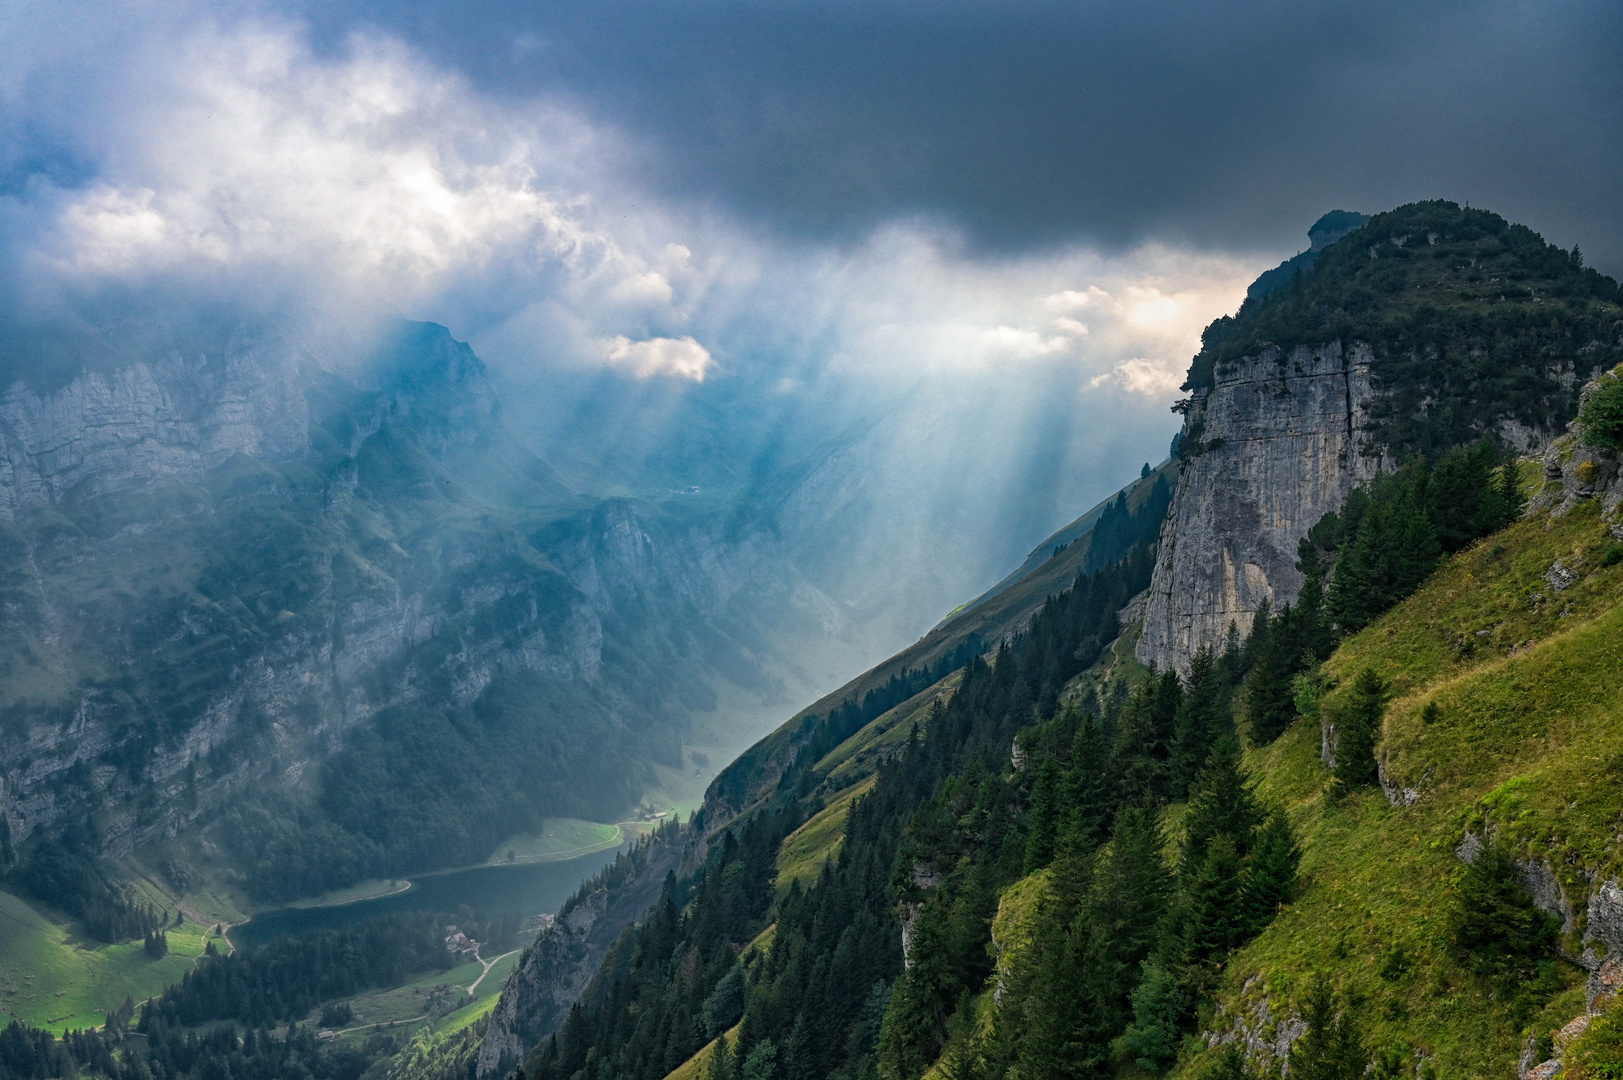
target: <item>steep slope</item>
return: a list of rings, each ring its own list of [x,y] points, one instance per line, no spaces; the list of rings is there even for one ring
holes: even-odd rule
[[[1579,409],[1578,367],[1619,357],[1617,286],[1496,217],[1429,203],[1377,218],[1366,229],[1449,218],[1461,232],[1422,237],[1424,250],[1480,241],[1490,273],[1453,283],[1464,295],[1504,270],[1560,297],[1439,313],[1412,258],[1380,262],[1415,237],[1402,231],[1371,250],[1354,234],[1321,252],[1312,274],[1212,331],[1190,377],[1204,403],[1265,431],[1222,459],[1199,427],[1185,426],[1183,470],[1155,564],[1223,582],[1222,543],[1193,571],[1178,500],[1253,497],[1269,475],[1293,485],[1269,511],[1220,525],[1223,543],[1268,545],[1295,571],[1296,541],[1381,466],[1423,451],[1439,461],[1370,487],[1361,498],[1459,538],[1429,585],[1345,641],[1323,666],[1296,655],[1339,632],[1312,603],[1298,621],[1274,620],[1209,663],[1185,655],[1092,718],[1065,704],[1106,650],[1151,545],[1049,600],[989,665],[978,658],[902,701],[908,664],[885,665],[764,740],[713,785],[702,822],[713,843],[668,903],[632,930],[565,1029],[530,1055],[524,1072],[562,1080],[588,1068],[655,1080],[702,1059],[709,1077],[1033,1077],[1274,1074],[1295,1054],[1291,1075],[1424,1075],[1508,1075],[1519,1056],[1550,1053],[1547,1030],[1585,1011],[1584,967],[1601,1008],[1622,979],[1611,962],[1617,805],[1611,778],[1621,559],[1616,457],[1582,433],[1552,446],[1532,518],[1471,545],[1505,517],[1457,518],[1477,502],[1412,494],[1430,477],[1470,476],[1480,496],[1493,460],[1443,452],[1490,435],[1536,447]],[[1294,634],[1284,692],[1294,718],[1277,740],[1253,715],[1275,636]],[[1260,581],[1230,612],[1267,598],[1295,600],[1290,582]],[[1338,551],[1390,519],[1348,517]],[[762,834],[777,841],[776,887],[758,867]],[[1263,468],[1278,439],[1298,439],[1290,467]],[[1303,369],[1267,372],[1262,339]],[[1491,480],[1505,507],[1517,503],[1509,469]],[[1546,937],[1540,904],[1567,922],[1564,938]],[[1348,365],[1339,342],[1357,343],[1366,371]]]
[[[1178,474],[1175,461],[1134,482],[1060,531],[999,585],[954,612],[913,645],[808,706],[754,746],[720,774],[706,793],[705,818],[708,828],[721,828],[746,808],[774,795],[779,774],[819,735],[819,723],[834,718],[844,706],[860,707],[861,716],[842,719],[840,737],[820,747],[822,753],[832,753],[836,745],[863,745],[895,727],[898,717],[911,717],[923,702],[939,697],[942,684],[972,655],[989,651],[1020,633],[1051,596],[1066,589],[1082,574],[1093,573],[1117,561],[1151,538],[1159,528]],[[894,695],[904,685],[909,691],[899,703]]]
[[[1324,669],[1339,687],[1275,744],[1247,756],[1260,793],[1289,807],[1303,841],[1303,886],[1295,904],[1226,968],[1212,1039],[1240,1038],[1257,1066],[1278,1065],[1317,974],[1330,978],[1344,1000],[1369,1002],[1358,1011],[1370,1047],[1428,1061],[1438,1076],[1511,1076],[1537,1042],[1544,1044],[1535,1062],[1552,1054],[1548,1037],[1616,986],[1615,956],[1623,945],[1617,905],[1619,792],[1615,773],[1623,713],[1616,690],[1623,663],[1623,526],[1617,524],[1616,456],[1567,437],[1550,448],[1551,483],[1531,517],[1452,559],[1421,592],[1339,647]],[[1460,905],[1465,862],[1485,841],[1502,846],[1517,862],[1530,895],[1560,925],[1563,960],[1520,987],[1482,974],[1451,940],[1450,916]],[[1323,756],[1337,741],[1320,728],[1335,722],[1360,671],[1375,671],[1390,688],[1378,741],[1380,786],[1338,798]],[[1585,460],[1595,464],[1585,496],[1562,507],[1573,485],[1560,483],[1564,464],[1576,474]]]
[[[1139,659],[1184,671],[1200,648],[1220,649],[1230,621],[1244,634],[1264,599],[1276,609],[1295,600],[1303,582],[1296,565],[1298,542],[1326,511],[1336,509],[1354,485],[1416,453],[1433,455],[1448,447],[1490,437],[1525,454],[1539,449],[1574,416],[1579,385],[1623,359],[1623,303],[1614,284],[1531,232],[1488,212],[1432,201],[1387,211],[1325,248],[1290,287],[1249,297],[1238,313],[1208,326],[1189,373],[1179,448],[1186,465],[1169,520],[1138,650]]]
[[[693,501],[594,500],[575,495],[510,433],[479,358],[440,326],[398,323],[361,345],[318,319],[223,309],[181,316],[94,312],[100,318],[9,328],[0,362],[13,380],[0,404],[0,542],[7,550],[0,617],[0,802],[13,846],[71,839],[85,858],[200,834],[234,857],[258,899],[287,899],[376,875],[482,860],[496,842],[551,813],[611,820],[640,796],[652,762],[679,766],[694,717],[710,717],[721,693],[765,710],[804,680],[784,643],[829,637],[829,606],[799,580],[762,534],[739,533],[722,509]],[[186,852],[164,852],[182,880]]]
[[[712,782],[695,828],[694,845],[680,871],[688,876],[702,871],[711,849],[702,838],[716,836],[734,824],[810,793],[804,825],[795,818],[779,857],[780,881],[815,879],[825,861],[838,850],[846,817],[857,797],[871,789],[876,770],[906,742],[910,729],[927,721],[932,705],[951,697],[961,681],[961,667],[974,655],[1021,634],[1052,594],[1066,589],[1082,573],[1121,557],[1154,536],[1169,497],[1168,480],[1177,476],[1171,464],[1132,484],[1061,531],[1058,552],[1050,545],[1000,589],[966,605],[915,645],[814,703],[745,753]],[[560,1024],[588,955],[594,964],[607,950],[602,930],[631,922],[642,911],[621,895],[639,895],[653,884],[657,875],[643,872],[615,881],[603,894],[603,904],[618,917],[593,920],[590,941],[585,933],[555,931],[529,953],[509,984],[484,1039],[477,1066],[480,1078],[501,1074]],[[1116,607],[1131,596],[1128,592],[1115,599]]]

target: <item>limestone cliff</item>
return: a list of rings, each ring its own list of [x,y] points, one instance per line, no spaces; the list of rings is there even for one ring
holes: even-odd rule
[[[98,332],[105,349],[89,357],[83,333],[57,351],[86,362],[62,365],[53,380],[18,378],[0,395],[0,801],[12,837],[89,820],[104,854],[209,829],[208,837],[247,862],[250,888],[277,900],[368,875],[484,858],[495,841],[535,813],[620,814],[639,797],[649,762],[679,765],[690,716],[716,709],[718,687],[764,708],[784,696],[785,666],[769,667],[777,642],[826,634],[827,613],[759,529],[740,528],[679,501],[593,500],[570,493],[506,428],[482,362],[441,326],[396,324],[363,349],[308,325],[266,318],[222,319],[209,335]],[[402,740],[427,740],[466,777],[440,777],[416,794],[402,782],[431,763]],[[421,802],[441,780],[466,793],[425,814]]]
[[[1298,540],[1326,513],[1336,511],[1352,487],[1376,474],[1383,458],[1362,435],[1372,394],[1369,347],[1361,344],[1348,351],[1335,342],[1315,348],[1300,346],[1288,354],[1272,347],[1221,372],[1214,387],[1190,403],[1180,443],[1185,462],[1162,534],[1138,651],[1140,660],[1183,670],[1201,648],[1221,649],[1230,622],[1244,635],[1263,600],[1275,606],[1294,600],[1303,582],[1296,564]]]
[[[1277,608],[1296,599],[1303,580],[1296,568],[1298,542],[1325,513],[1337,510],[1351,488],[1414,454],[1436,455],[1450,447],[1488,438],[1523,455],[1540,451],[1576,414],[1580,385],[1623,358],[1623,300],[1616,283],[1583,267],[1580,256],[1549,246],[1536,234],[1488,212],[1436,202],[1414,204],[1379,215],[1316,253],[1314,261],[1288,284],[1248,298],[1240,311],[1209,326],[1189,373],[1179,449],[1184,465],[1161,539],[1137,654],[1141,660],[1184,671],[1200,648],[1221,649],[1229,625],[1244,635],[1263,600]]]

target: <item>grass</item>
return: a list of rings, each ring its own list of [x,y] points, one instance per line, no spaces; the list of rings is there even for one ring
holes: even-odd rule
[[[718,1039],[708,1044],[667,1075],[666,1080],[699,1080],[706,1075],[711,1057],[713,1057]],[[730,1048],[737,1046],[739,1028],[735,1026],[719,1038],[726,1038]]]
[[[954,693],[962,680],[962,671],[958,670],[871,721],[817,762],[814,769],[825,775],[825,784],[829,789],[839,790],[875,773],[881,761],[902,747],[916,722],[922,729],[933,705]]]
[[[845,789],[823,809],[783,840],[777,860],[777,887],[780,893],[787,891],[792,881],[799,881],[804,888],[815,882],[825,862],[837,856],[843,840],[844,825],[853,802],[871,789],[877,779],[875,775]]]
[[[140,942],[109,945],[77,938],[25,901],[9,893],[0,893],[0,1007],[8,1016],[55,1032],[97,1026],[128,996],[138,1001],[160,993],[167,984],[178,981],[203,951],[205,928],[192,922],[168,930],[169,955],[155,959],[146,954]]]
[[[1310,979],[1320,972],[1357,1001],[1375,1047],[1398,1045],[1432,1058],[1439,1077],[1509,1077],[1527,1034],[1555,1029],[1584,1010],[1581,971],[1563,964],[1554,990],[1538,1001],[1497,989],[1465,971],[1448,946],[1444,923],[1461,865],[1453,852],[1467,830],[1491,831],[1523,858],[1551,865],[1577,910],[1578,927],[1565,946],[1577,948],[1591,875],[1602,881],[1623,869],[1616,832],[1623,805],[1623,701],[1616,688],[1623,660],[1623,566],[1603,566],[1605,527],[1591,504],[1563,518],[1526,520],[1451,559],[1417,595],[1344,644],[1326,665],[1342,687],[1327,698],[1330,708],[1362,668],[1373,668],[1394,687],[1379,748],[1389,780],[1421,792],[1413,806],[1392,806],[1377,788],[1334,798],[1316,723],[1302,718],[1272,746],[1247,752],[1247,765],[1263,798],[1286,806],[1304,847],[1301,893],[1264,934],[1234,957],[1224,974],[1219,1027],[1255,1013],[1265,998],[1275,1022],[1301,1000]],[[1558,558],[1579,577],[1557,594],[1544,576]],[[1439,707],[1429,724],[1423,716],[1427,703]]]
[[[377,1028],[404,1025],[413,1030],[432,1023],[438,1032],[445,1034],[470,1026],[494,1009],[506,980],[519,962],[522,949],[501,956],[470,997],[464,993],[479,978],[484,965],[474,960],[445,971],[430,973],[402,986],[365,993],[348,1000],[355,1014],[351,1025],[339,1033],[341,1038],[360,1042],[369,1037]],[[424,1018],[429,1011],[429,1001],[438,987],[450,987],[460,1007],[434,1021]],[[313,1023],[320,1013],[319,1007],[306,1019]]]
[[[1050,891],[1052,871],[1044,869],[1021,879],[1003,892],[992,927],[992,936],[997,955],[995,980],[1000,982],[1004,975],[1013,970],[1034,939],[1037,916]]]

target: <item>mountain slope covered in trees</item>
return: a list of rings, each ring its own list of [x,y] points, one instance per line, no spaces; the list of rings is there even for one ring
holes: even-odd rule
[[[1602,420],[1557,446],[1544,471],[1510,462],[1467,411],[1430,433],[1381,430],[1420,457],[1362,488],[1303,538],[1304,595],[1181,676],[1137,669],[1114,636],[1116,612],[1137,590],[1154,541],[1053,598],[1022,636],[848,738],[824,716],[797,719],[716,781],[703,823],[719,841],[709,861],[622,943],[633,963],[607,964],[571,1020],[524,1063],[526,1076],[829,1077],[1053,1077],[1162,1074],[1355,1076],[1500,1075],[1561,1049],[1549,1032],[1586,1011],[1585,978],[1607,982],[1608,923],[1609,828],[1623,808],[1605,782],[1610,718],[1604,690],[1623,668],[1611,647],[1623,556],[1606,491],[1618,465],[1589,451],[1562,477],[1577,444],[1606,444]],[[1536,326],[1521,317],[1485,328],[1504,346],[1482,368],[1561,358],[1562,319]],[[1567,255],[1548,275],[1579,291],[1558,297],[1574,317],[1614,304],[1616,287]],[[723,838],[727,827],[783,837],[774,902],[758,906],[768,879]],[[1528,404],[1529,427],[1579,411],[1579,394],[1553,377]],[[1358,293],[1344,305],[1389,330],[1403,319]],[[1307,319],[1312,278],[1269,298]],[[1585,791],[1594,802],[1593,836],[1568,837]],[[1614,351],[1620,330],[1603,321],[1581,328]],[[805,869],[812,833],[828,861],[814,878]],[[1464,377],[1450,354],[1425,379]],[[1520,232],[1495,228],[1489,237],[1513,254]],[[1329,248],[1322,271],[1333,290],[1342,270]],[[1515,521],[1542,478],[1541,498],[1528,520]],[[1584,414],[1608,415],[1592,388]],[[843,816],[843,835],[830,827],[825,805]],[[1109,692],[1124,673],[1135,689]]]

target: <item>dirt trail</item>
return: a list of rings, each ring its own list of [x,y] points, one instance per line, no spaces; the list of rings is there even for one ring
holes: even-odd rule
[[[494,965],[506,957],[520,951],[516,949],[503,954],[491,960],[487,961],[480,957],[477,948],[473,957],[483,965],[483,970],[481,974],[467,989],[468,996],[473,996],[478,986],[485,978]]]

